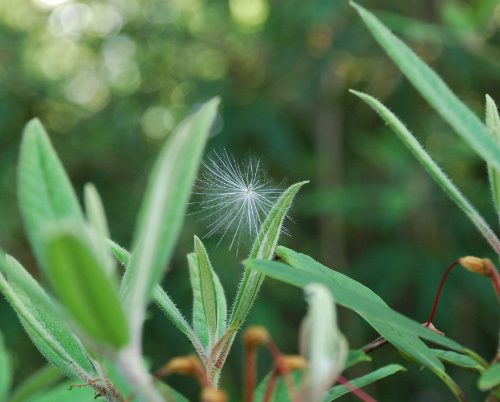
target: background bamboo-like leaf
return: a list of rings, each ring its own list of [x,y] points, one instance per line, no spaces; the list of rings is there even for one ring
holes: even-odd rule
[[[350,3],[356,10],[374,37],[399,68],[406,77],[429,103],[454,130],[488,163],[500,169],[500,145],[490,136],[486,127],[481,121],[449,88],[443,80],[410,49],[370,12],[352,1]]]
[[[488,95],[486,95],[485,120],[486,125],[490,133],[496,142],[500,144],[500,118],[497,107],[493,99]],[[500,169],[489,163],[487,165],[491,192],[495,210],[496,210],[500,222]]]
[[[135,236],[131,262],[123,277],[122,289],[135,341],[139,341],[146,306],[153,295],[153,288],[161,278],[172,252],[183,220],[194,179],[200,163],[203,150],[216,114],[218,99],[213,99],[205,104],[193,115],[189,117],[169,136],[158,157],[151,175],[139,216]]]
[[[117,284],[108,275],[105,267],[101,262],[89,242],[85,237],[85,232],[81,233],[78,224],[67,223],[53,228],[47,236],[47,250],[45,251],[47,275],[58,296],[79,326],[96,341],[117,348],[123,347],[129,339],[127,320],[119,296]]]
[[[356,95],[364,101],[378,113],[381,117],[398,136],[432,177],[457,205],[461,208],[476,227],[485,238],[496,253],[500,255],[500,241],[481,215],[463,195],[422,146],[418,141],[400,120],[386,107],[380,102],[371,96],[360,92],[351,90],[350,92]]]

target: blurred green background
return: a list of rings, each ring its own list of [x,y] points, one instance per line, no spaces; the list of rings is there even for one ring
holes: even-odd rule
[[[129,247],[138,207],[155,154],[176,123],[207,98],[222,95],[222,108],[208,148],[227,149],[239,160],[251,155],[259,157],[273,180],[287,184],[304,179],[311,180],[294,205],[283,244],[309,254],[371,287],[396,309],[423,323],[427,317],[441,274],[452,259],[469,254],[493,258],[492,252],[465,216],[447,198],[376,115],[346,90],[353,87],[377,96],[402,118],[492,225],[496,226],[483,163],[433,112],[381,51],[345,0],[123,0],[93,1],[37,0],[1,0],[0,13],[0,245],[38,274],[21,224],[15,196],[16,162],[23,125],[35,115],[45,124],[79,194],[85,181],[94,181],[103,197],[115,241]],[[427,61],[471,108],[482,116],[485,92],[500,102],[500,5],[497,0],[410,0],[406,1],[366,0],[361,3],[372,10]],[[452,274],[443,295],[435,323],[446,334],[490,359],[495,354],[498,310],[489,282],[459,269]],[[268,279],[248,323],[265,324],[283,351],[296,354],[298,326],[306,308],[301,291]],[[367,389],[380,401],[445,401],[453,399],[441,381],[410,362],[403,362],[410,369]],[[190,353],[189,345],[153,305],[145,336],[145,351],[155,369],[175,355]],[[192,234],[206,234],[204,223],[189,215],[164,285],[188,316],[191,306],[185,254],[192,250]],[[17,382],[43,364],[6,301],[0,301],[0,327],[14,356]],[[214,237],[205,241],[230,298],[234,295],[246,250],[237,254]],[[377,336],[357,315],[340,309],[341,326],[352,347],[360,347]],[[237,342],[223,377],[223,385],[237,401],[241,392],[242,348]],[[373,353],[374,360],[346,373],[348,378],[401,358],[390,346]],[[471,400],[480,400],[475,375],[459,370],[449,369]],[[171,378],[170,382],[195,401],[198,393],[191,379]],[[261,376],[272,364],[263,352]]]

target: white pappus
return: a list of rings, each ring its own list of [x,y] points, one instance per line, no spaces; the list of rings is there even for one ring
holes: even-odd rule
[[[218,244],[227,236],[231,238],[229,249],[239,242],[240,236],[248,236],[252,239],[256,237],[262,223],[281,193],[280,189],[276,187],[264,176],[259,159],[249,159],[242,166],[224,149],[222,152],[211,152],[201,164],[201,174],[197,181],[197,194],[201,196],[199,213],[202,214],[201,220],[206,221],[208,232],[204,237],[209,237],[217,233],[221,234]]]

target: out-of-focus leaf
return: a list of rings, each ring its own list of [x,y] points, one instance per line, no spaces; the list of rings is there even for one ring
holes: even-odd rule
[[[345,369],[346,369],[363,362],[368,362],[372,360],[371,357],[362,350],[350,350],[347,355],[347,357],[345,365]]]
[[[0,400],[4,400],[8,392],[9,392],[12,380],[12,369],[10,357],[8,352],[5,347],[2,334],[0,332]]]
[[[500,363],[497,363],[488,368],[482,375],[479,380],[478,385],[481,390],[488,390],[497,386],[500,385]]]
[[[365,375],[349,381],[352,386],[356,388],[361,388],[372,383],[380,380],[401,371],[406,370],[403,366],[396,364],[390,364]],[[338,385],[331,388],[323,399],[323,402],[328,402],[337,399],[346,394],[352,392],[349,388],[344,385]]]
[[[25,402],[28,398],[40,393],[44,392],[47,388],[51,387],[61,380],[64,376],[62,372],[56,367],[47,364],[27,378],[14,389],[8,401],[11,402]]]
[[[422,95],[450,126],[487,162],[500,169],[500,145],[491,138],[486,127],[474,113],[463,103],[456,96],[439,76],[428,66],[407,46],[376,18],[372,13],[352,1],[352,6],[357,10],[363,21],[369,29],[374,37],[407,78]]]
[[[272,396],[270,402],[292,402],[294,397],[290,397],[288,388],[285,381],[281,377],[277,379]],[[270,372],[259,384],[256,389],[254,396],[254,402],[264,402],[265,393],[269,383],[271,376]],[[295,371],[290,374],[290,377],[295,385],[296,389],[299,389],[303,379],[303,371]]]
[[[126,307],[133,332],[132,336],[136,340],[140,338],[146,306],[153,295],[153,288],[159,281],[169,260],[179,232],[206,141],[216,115],[216,111],[219,100],[213,99],[205,104],[193,115],[187,118],[168,138],[159,155],[150,178],[148,186],[140,212],[134,239],[132,259],[123,277],[122,288]]]
[[[95,402],[95,392],[91,386],[70,388],[74,384],[70,382],[66,382],[54,388],[41,394],[33,396],[22,402],[94,402]]]
[[[52,229],[47,240],[47,248],[45,252],[47,263],[47,273],[53,287],[66,308],[81,328],[96,341],[112,347],[119,348],[125,346],[129,340],[127,322],[124,311],[119,298],[118,287],[107,274],[89,243],[78,229],[78,225],[61,225]]]
[[[205,323],[205,319],[201,291],[201,287],[199,274],[198,259],[195,253],[188,253],[187,258],[188,266],[193,299],[192,304],[192,326],[197,336],[205,348],[209,346],[209,340],[208,329]]]
[[[83,216],[76,196],[65,171],[42,125],[38,119],[33,119],[27,125],[24,131],[19,159],[18,176],[18,196],[21,212],[28,237],[38,259],[43,262],[42,253],[44,242],[44,233],[47,227],[56,221],[70,218],[79,222],[83,222]]]
[[[66,375],[73,378],[94,377],[94,372],[89,357],[78,339],[68,327],[59,309],[34,279],[30,275],[15,259],[0,252],[0,290],[16,312],[24,328],[33,342],[45,358],[51,363],[57,367]]]
[[[98,254],[99,258],[109,275],[113,275],[116,267],[113,259],[106,244],[106,240],[109,238],[109,230],[103,205],[101,199],[97,190],[93,184],[87,183],[84,188],[84,197],[86,214],[90,227],[89,231],[93,246]]]
[[[375,110],[382,118],[393,130],[419,161],[427,171],[456,204],[461,208],[476,227],[489,243],[496,253],[500,255],[500,241],[481,215],[477,211],[452,182],[424,149],[418,141],[399,119],[388,109],[384,105],[374,98],[366,94],[352,90],[350,91],[359,97]]]

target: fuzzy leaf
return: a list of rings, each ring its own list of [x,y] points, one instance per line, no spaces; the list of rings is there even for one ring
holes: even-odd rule
[[[500,241],[484,219],[464,196],[425,150],[418,141],[399,119],[387,108],[376,99],[366,94],[351,90],[350,92],[359,97],[375,110],[410,150],[422,165],[448,195],[463,211],[489,243],[496,253],[500,255]]]
[[[44,234],[46,227],[56,221],[70,218],[83,223],[83,216],[77,198],[61,163],[42,125],[38,119],[34,119],[29,122],[24,130],[19,160],[18,175],[18,195],[21,213],[23,218],[29,240],[39,261],[43,261],[42,254],[44,242]]]
[[[218,99],[213,99],[201,107],[196,113],[189,117],[169,136],[156,161],[140,211],[134,239],[132,259],[123,277],[122,288],[127,312],[129,316],[134,338],[136,342],[140,337],[146,307],[153,294],[154,286],[160,281],[173,250],[185,213],[192,186],[200,163],[203,150],[216,114]]]
[[[90,227],[90,233],[92,244],[98,255],[100,260],[105,268],[107,273],[111,276],[115,273],[115,264],[113,259],[106,244],[106,241],[109,237],[109,230],[103,205],[101,199],[97,190],[93,184],[87,183],[84,188],[84,201],[87,219]]]
[[[78,387],[69,389],[72,384],[71,382],[66,382],[52,389],[37,395],[31,397],[23,402],[69,402],[67,401],[76,402],[95,402],[95,393],[92,387],[89,386],[85,387]]]
[[[497,386],[500,385],[500,363],[497,363],[488,368],[479,379],[478,385],[481,390],[488,390]]]
[[[428,66],[406,45],[376,18],[372,13],[352,1],[350,4],[354,7],[376,40],[407,78],[421,94],[451,127],[488,163],[500,169],[500,145],[490,136],[486,127],[474,113],[455,95],[441,78]]]
[[[30,275],[15,259],[0,252],[0,290],[16,312],[24,328],[33,342],[45,358],[69,377],[82,379],[85,374],[87,379],[93,377],[94,371],[87,354],[77,337],[71,332],[66,323],[61,317],[61,312],[40,286]]]
[[[50,365],[45,365],[27,378],[20,384],[14,390],[8,401],[11,402],[25,402],[28,398],[41,393],[58,382],[64,377],[61,371],[55,367]]]
[[[349,381],[352,386],[356,388],[361,388],[372,383],[380,380],[401,371],[405,371],[405,368],[403,366],[396,364],[391,364],[376,370],[365,375]],[[328,402],[339,398],[342,396],[351,392],[349,388],[343,385],[338,385],[331,388],[323,399],[323,402]]]
[[[500,118],[497,107],[493,99],[488,95],[486,95],[486,108],[485,119],[486,125],[490,133],[497,143],[500,143]],[[492,164],[487,164],[491,193],[495,209],[500,221],[500,169],[495,168]]]
[[[47,249],[45,253],[47,261],[47,273],[51,283],[65,307],[71,314],[73,318],[84,331],[96,341],[112,347],[119,348],[125,346],[129,340],[127,321],[119,298],[118,287],[106,273],[105,269],[87,240],[79,231],[77,225],[62,225],[52,229],[47,241]]]
[[[202,345],[191,327],[175,304],[167,293],[163,290],[159,284],[154,287],[153,294],[153,299],[159,308],[173,323],[180,331],[186,335],[200,355],[201,356],[206,356]],[[110,248],[112,253],[121,265],[127,267],[130,261],[131,257],[130,253],[125,249],[111,240],[107,240],[107,243]]]
[[[0,400],[5,400],[6,396],[9,391],[12,380],[12,369],[10,357],[8,352],[5,347],[2,334],[0,332]]]
[[[217,288],[216,281],[216,274],[211,264],[209,257],[203,244],[199,238],[195,235],[194,240],[194,245],[197,262],[194,268],[198,270],[198,275],[199,289],[204,316],[203,325],[207,328],[210,348],[215,344],[219,337],[219,333],[225,333],[226,311],[226,304],[224,292],[220,293],[221,287]],[[221,296],[223,300],[220,300]]]
[[[194,252],[187,254],[187,259],[193,298],[192,303],[192,326],[196,334],[205,348],[207,348],[209,344],[209,334],[205,319],[203,303],[201,293],[200,272],[198,264],[198,258]]]

